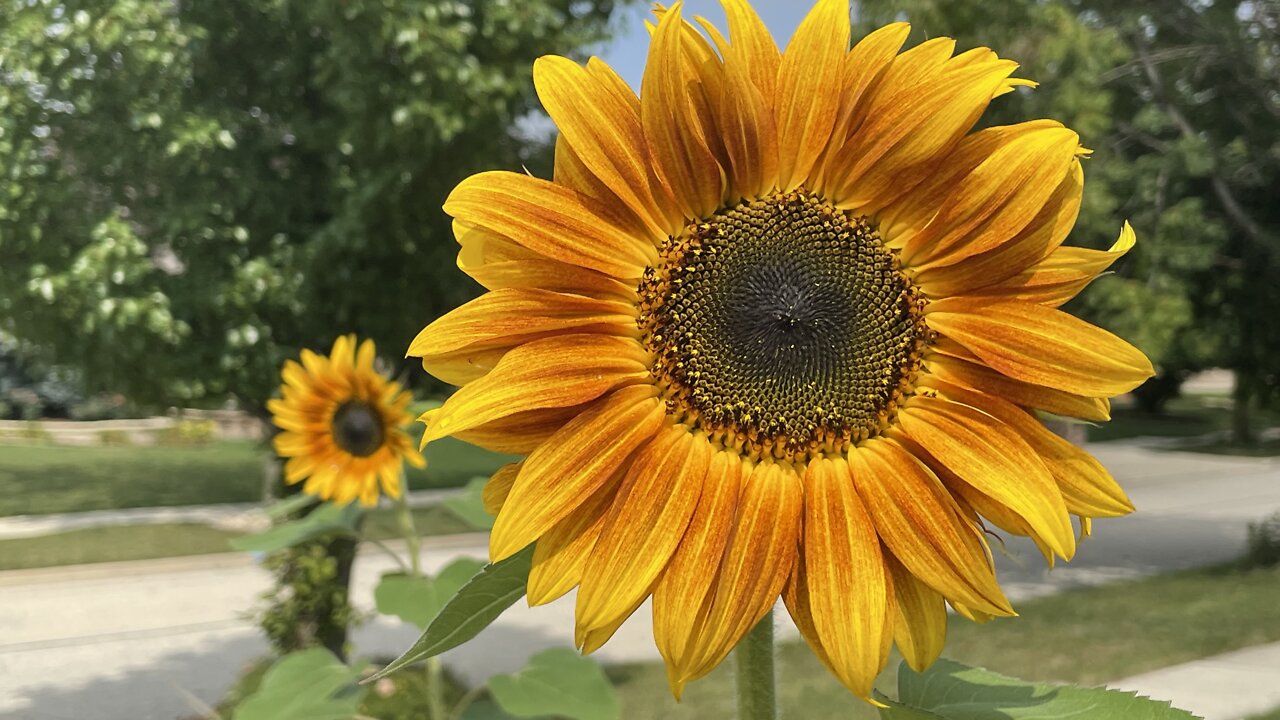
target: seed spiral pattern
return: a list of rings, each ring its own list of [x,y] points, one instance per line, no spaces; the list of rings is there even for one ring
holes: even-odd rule
[[[652,372],[664,388],[669,413],[697,426],[726,445],[754,454],[797,460],[838,451],[883,429],[910,386],[929,333],[922,320],[922,297],[897,268],[894,253],[883,246],[875,228],[866,217],[852,216],[801,190],[740,203],[686,228],[684,232],[667,240],[655,265],[647,268],[639,285],[641,332],[654,357]]]

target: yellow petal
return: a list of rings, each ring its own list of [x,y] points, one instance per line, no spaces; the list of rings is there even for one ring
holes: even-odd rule
[[[506,237],[548,258],[592,269],[613,277],[631,280],[639,278],[645,267],[657,259],[652,241],[631,234],[609,205],[564,186],[523,174],[504,171],[491,171],[473,175],[459,183],[446,199],[444,210],[454,218]]]
[[[931,328],[957,341],[994,369],[1015,379],[1089,397],[1115,396],[1132,390],[1154,374],[1150,361],[1137,349],[1109,332],[1055,309],[1029,303],[960,298],[947,298],[929,303],[925,308],[926,320]]]
[[[485,511],[491,515],[496,516],[505,502],[521,466],[521,462],[505,464],[495,472],[485,484],[482,491],[482,499]]]
[[[746,633],[771,611],[788,579],[795,561],[803,509],[803,493],[800,480],[791,469],[772,462],[758,463],[746,480],[719,574],[714,581],[715,588],[712,602],[695,640],[697,660],[691,662],[689,672],[676,680],[679,686],[705,674],[719,664]]]
[[[453,436],[460,440],[497,453],[528,454],[545,442],[571,420],[583,412],[593,401],[565,407],[547,408],[518,412],[491,420],[466,430],[455,432]],[[433,418],[439,415],[438,411],[431,411],[431,417],[421,420],[430,427]]]
[[[985,548],[975,530],[960,518],[954,505],[931,470],[894,441],[881,437],[866,442],[850,451],[848,458],[855,484],[884,543],[911,573],[949,599],[953,598],[993,614],[1012,615],[1012,610],[997,582]]]
[[[657,241],[679,229],[680,221],[677,210],[651,180],[647,144],[641,123],[638,100],[620,79],[601,62],[585,69],[566,57],[544,56],[534,63],[534,84],[539,97],[548,113],[587,169],[616,195],[650,230],[650,239]]]
[[[722,48],[726,66],[733,65],[745,69],[750,72],[752,82],[759,90],[766,107],[771,109],[774,105],[781,54],[766,26],[746,0],[722,0],[726,15],[730,36],[730,46]]]
[[[424,443],[471,429],[521,412],[579,405],[592,400],[621,385],[644,381],[649,377],[647,355],[637,341],[624,338],[587,334],[550,337],[524,344],[508,352],[489,374],[466,385],[449,398],[433,417],[425,432]]]
[[[995,285],[983,288],[978,294],[987,297],[1019,300],[1056,308],[1078,295],[1082,290],[1134,246],[1136,237],[1132,227],[1125,221],[1119,237],[1109,250],[1103,251],[1074,247],[1059,247],[1047,257],[1017,275]]]
[[[616,391],[575,418],[526,459],[491,533],[490,546],[491,561],[497,562],[521,550],[597,492],[628,459],[633,451],[659,431],[665,415],[665,407],[656,397],[655,387],[635,384]]]
[[[604,526],[606,513],[615,496],[621,477],[620,472],[610,477],[604,486],[567,516],[563,518],[537,539],[526,591],[527,602],[531,607],[548,603],[563,596],[581,582],[587,561]]]
[[[658,648],[668,666],[671,678],[679,678],[690,670],[690,664],[696,660],[696,648],[693,642],[709,608],[714,589],[713,580],[720,568],[726,545],[734,525],[734,520],[744,478],[742,460],[736,452],[722,451],[712,455],[697,507],[686,531],[655,587],[653,594],[654,637]]]
[[[892,631],[891,586],[873,523],[855,490],[847,463],[822,459],[809,462],[805,478],[804,550],[809,599],[815,628],[834,670],[843,683],[860,698],[869,699],[875,679],[887,660]]]
[[[458,267],[488,290],[507,288],[531,288],[582,295],[595,298],[635,302],[635,290],[634,286],[587,268],[546,258],[523,247],[511,240],[491,232],[455,221],[454,232],[461,247],[457,260]]]
[[[1106,400],[1081,396],[1013,379],[987,367],[978,360],[966,360],[939,353],[929,353],[925,359],[925,365],[929,372],[947,381],[1007,399],[1017,405],[1035,408],[1052,414],[1099,422],[1110,420],[1109,406]]]
[[[678,5],[664,15],[653,37],[641,90],[641,119],[652,155],[657,176],[672,190],[677,207],[686,218],[704,217],[713,213],[720,204],[723,193],[723,176],[721,168],[709,148],[693,103],[690,88],[695,76],[686,62],[684,44],[687,40]]]
[[[849,0],[819,0],[800,24],[784,52],[778,71],[775,114],[779,141],[779,190],[792,190],[806,181],[815,163],[830,142],[840,108],[843,62],[850,42]]]
[[[1016,513],[1061,557],[1069,560],[1075,552],[1074,532],[1061,494],[1048,470],[1027,443],[1015,430],[982,411],[962,403],[924,395],[916,395],[899,410],[898,423],[908,437],[923,447],[934,462],[926,461],[936,472],[941,465],[980,492],[996,500]]]
[[[753,82],[749,68],[734,60],[735,55],[727,55],[724,67],[725,76],[717,101],[717,116],[728,162],[730,199],[758,197],[773,187],[777,180],[778,164],[778,140],[773,113],[762,92]]]
[[[577,598],[576,619],[580,633],[611,625],[645,598],[681,541],[696,507],[707,475],[712,447],[704,436],[695,436],[686,426],[678,425],[663,431],[650,443],[639,450],[626,473],[618,495],[608,512],[604,530],[591,554]]]
[[[939,657],[945,642],[947,623],[945,604],[942,596],[913,575],[890,553],[885,553],[885,559],[891,575],[894,592],[894,640],[901,654],[911,668],[917,672],[923,672]]]

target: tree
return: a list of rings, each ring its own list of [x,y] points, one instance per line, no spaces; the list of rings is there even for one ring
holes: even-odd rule
[[[583,46],[604,37],[613,0],[349,0],[317,3],[304,0],[240,0],[202,3],[138,0],[0,0],[0,328],[48,362],[82,368],[89,389],[111,388],[144,402],[202,402],[234,395],[256,408],[274,391],[281,361],[302,346],[327,347],[336,334],[355,331],[397,355],[426,321],[477,291],[452,270],[455,248],[440,204],[457,180],[480,169],[546,165],[548,150],[523,135],[520,120],[536,110],[530,70],[536,56]]]

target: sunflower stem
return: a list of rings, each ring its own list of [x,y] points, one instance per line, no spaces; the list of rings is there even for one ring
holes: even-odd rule
[[[771,611],[740,641],[735,650],[735,675],[738,703],[738,720],[776,720],[777,715],[776,698],[776,683],[774,665],[774,627]]]
[[[413,577],[423,576],[421,561],[421,542],[407,497],[407,482],[402,473],[401,478],[401,494],[396,500],[396,515],[400,529],[405,538],[410,564],[410,572]],[[427,701],[430,720],[446,720],[447,711],[444,699],[444,688],[443,667],[439,657],[433,657],[425,660],[425,671],[427,678]]]

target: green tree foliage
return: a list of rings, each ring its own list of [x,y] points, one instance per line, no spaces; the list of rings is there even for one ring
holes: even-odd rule
[[[0,0],[0,328],[55,363],[83,368],[90,387],[110,387],[142,400],[190,402],[236,394],[256,406],[274,391],[279,364],[300,346],[327,347],[336,334],[353,331],[375,338],[389,355],[399,353],[425,322],[475,292],[451,267],[456,250],[440,205],[457,180],[480,169],[545,164],[546,148],[523,137],[518,120],[536,109],[530,70],[536,56],[583,46],[602,38],[614,0],[236,0],[209,2],[129,0]]]
[[[1083,143],[1096,151],[1086,163],[1085,205],[1071,243],[1101,248],[1114,237],[1120,218],[1131,219],[1140,243],[1115,269],[1117,273],[1096,283],[1072,307],[1141,346],[1161,368],[1160,387],[1177,389],[1177,375],[1216,364],[1237,370],[1244,390],[1272,396],[1280,373],[1280,317],[1265,309],[1280,307],[1280,265],[1277,261],[1280,209],[1275,202],[1280,173],[1280,11],[1275,3],[1250,0],[1043,0],[869,0],[861,5],[866,26],[902,18],[913,21],[917,35],[954,35],[963,49],[985,44],[1022,63],[1019,75],[1042,82],[1040,90],[1022,90],[995,103],[983,122],[994,124],[1041,117],[1058,118],[1081,133]]]

